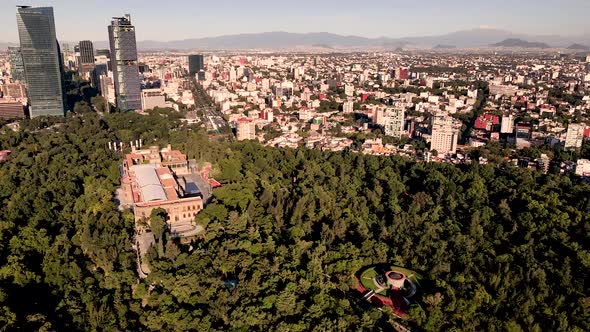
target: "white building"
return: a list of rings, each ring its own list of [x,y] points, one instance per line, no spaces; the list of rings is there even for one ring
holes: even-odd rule
[[[403,134],[404,130],[404,109],[397,109],[389,108],[386,112],[384,119],[384,129],[385,135],[390,136],[397,138],[401,138]]]
[[[238,120],[237,133],[237,137],[238,141],[247,140],[254,140],[256,137],[256,131],[255,133],[256,126],[255,122],[250,119],[244,118]]]
[[[583,176],[590,176],[590,160],[586,159],[579,159],[577,162],[575,171],[576,175]]]
[[[510,116],[504,116],[502,117],[501,128],[501,133],[508,134],[510,134],[514,132],[514,119],[512,115],[508,115]]]
[[[433,117],[432,124],[431,146],[431,150],[436,150],[440,154],[452,154],[456,152],[459,135],[459,131],[453,120],[450,116],[443,114],[438,114]]]
[[[352,113],[354,110],[354,102],[350,101],[348,101],[343,103],[343,112],[346,113]]]
[[[379,126],[384,126],[385,124],[384,118],[385,114],[385,109],[382,107],[377,107],[374,111],[374,115],[373,120],[374,124],[381,125]]]
[[[157,107],[162,108],[166,107],[165,97],[162,93],[160,89],[146,89],[141,91],[141,110],[148,110],[153,109]]]
[[[236,69],[232,66],[229,71],[229,78],[230,82],[236,82],[237,80],[237,74]]]
[[[581,147],[583,143],[585,125],[583,124],[571,123],[573,124],[569,124],[566,135],[565,145],[565,149],[572,148],[576,149]]]
[[[346,84],[344,88],[345,95],[349,97],[353,96],[355,90],[353,85],[351,84]]]
[[[109,103],[114,104],[116,99],[115,95],[114,84],[112,77],[105,75],[100,75],[100,81],[101,93],[102,95]]]

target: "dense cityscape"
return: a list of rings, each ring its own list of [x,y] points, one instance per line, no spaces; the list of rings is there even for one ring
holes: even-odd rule
[[[271,330],[288,331],[327,330],[416,331],[480,330],[491,331],[587,331],[590,327],[590,223],[590,47],[558,47],[507,40],[486,47],[458,48],[453,46],[338,48],[319,44],[290,48],[138,48],[133,13],[114,17],[103,28],[108,43],[97,41],[60,42],[52,7],[17,6],[16,25],[4,22],[4,28],[18,29],[19,43],[0,50],[0,203],[0,325],[2,330]]]

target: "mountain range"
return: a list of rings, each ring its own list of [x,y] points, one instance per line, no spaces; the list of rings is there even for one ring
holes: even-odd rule
[[[370,38],[358,36],[346,36],[326,32],[306,33],[272,32],[240,34],[213,37],[166,41],[143,40],[138,42],[138,49],[143,50],[175,49],[179,50],[206,49],[280,49],[304,47],[315,47],[331,49],[345,48],[350,49],[370,48],[395,49],[400,47],[409,48],[432,48],[438,45],[459,48],[505,47],[545,47],[566,48],[572,45],[590,45],[590,35],[571,36],[567,37],[554,35],[537,36],[520,34],[498,29],[479,28],[477,29],[465,30],[441,35],[431,36],[396,38],[383,37],[375,38]],[[108,41],[95,41],[95,48],[108,48]],[[5,48],[9,44],[0,42],[0,49]],[[511,43],[516,44],[513,46],[507,45]],[[503,44],[498,47],[494,44]]]

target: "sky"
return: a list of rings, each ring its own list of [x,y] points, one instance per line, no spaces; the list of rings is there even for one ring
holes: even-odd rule
[[[107,30],[111,17],[129,13],[135,26],[138,40],[153,40],[166,41],[244,33],[282,31],[302,33],[309,32],[327,32],[368,37],[402,37],[435,35],[482,27],[502,29],[518,33],[536,35],[562,35],[566,36],[590,34],[590,0],[373,0],[165,0],[0,0],[0,42],[18,42],[15,13],[17,5],[52,6],[54,10],[58,39],[64,41],[90,40],[97,41],[107,40]]]

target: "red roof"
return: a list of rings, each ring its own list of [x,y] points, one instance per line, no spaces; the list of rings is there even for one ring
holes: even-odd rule
[[[499,117],[491,114],[485,114],[480,116],[476,119],[475,126],[476,129],[485,130],[489,131],[493,130],[493,126],[498,125],[499,123]]]

